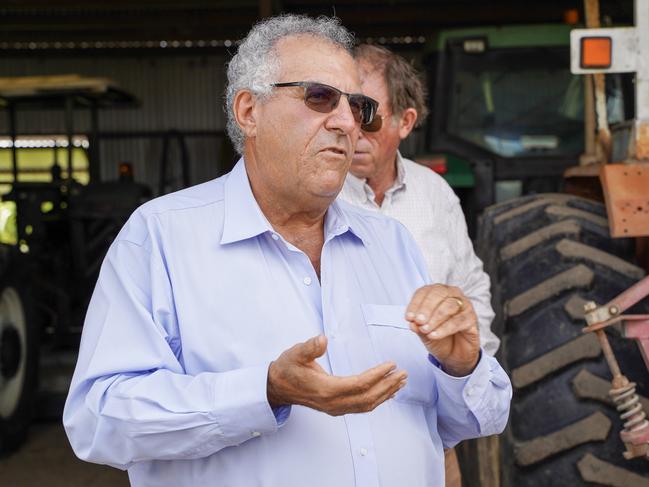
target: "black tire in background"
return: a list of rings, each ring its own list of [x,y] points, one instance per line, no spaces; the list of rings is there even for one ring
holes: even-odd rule
[[[0,280],[0,455],[12,452],[24,441],[33,416],[35,392],[37,384],[38,362],[38,328],[28,289],[24,282],[24,278],[14,268],[5,270],[4,278]]]
[[[539,194],[516,199],[486,209],[479,227],[477,250],[492,280],[493,305],[497,315],[492,328],[503,340],[498,356],[512,379],[514,390],[509,425],[500,438],[501,485],[508,487],[533,487],[599,485],[620,486],[649,485],[649,460],[640,458],[628,461],[623,458],[624,446],[619,437],[622,423],[607,395],[611,376],[595,335],[583,335],[583,303],[592,300],[602,305],[643,277],[644,271],[633,264],[634,244],[630,239],[610,239],[605,210],[601,204],[573,196],[557,194]],[[638,385],[638,393],[646,396],[648,392],[648,372],[635,342],[621,337],[617,329],[608,329],[607,335],[624,374]],[[630,311],[646,313],[647,306],[641,303]]]

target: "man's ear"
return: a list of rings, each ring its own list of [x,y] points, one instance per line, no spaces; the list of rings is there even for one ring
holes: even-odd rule
[[[417,120],[418,115],[415,108],[408,108],[402,112],[399,122],[399,135],[401,140],[405,139],[410,133],[412,131]]]
[[[249,138],[256,136],[256,125],[255,110],[256,99],[250,91],[243,90],[236,93],[233,103],[233,110],[235,119],[246,137]]]

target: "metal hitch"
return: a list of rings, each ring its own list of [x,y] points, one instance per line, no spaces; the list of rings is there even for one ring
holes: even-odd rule
[[[584,305],[585,318],[588,326],[583,329],[585,333],[592,332],[596,333],[610,370],[613,376],[609,393],[624,424],[620,436],[625,445],[626,450],[623,454],[626,459],[630,459],[643,456],[649,458],[649,422],[636,393],[636,384],[630,381],[621,371],[605,332],[604,328],[622,322],[622,335],[626,338],[632,338],[636,339],[646,365],[649,370],[649,315],[623,315],[622,313],[649,294],[649,275],[603,306],[591,301]]]

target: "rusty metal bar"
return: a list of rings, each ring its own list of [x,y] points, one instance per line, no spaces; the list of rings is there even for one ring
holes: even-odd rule
[[[612,382],[614,387],[617,388],[622,387],[628,383],[628,380],[624,379],[617,361],[604,331],[599,329],[596,334],[603,352],[612,374],[613,374],[613,378]]]
[[[606,306],[610,309],[612,306],[616,306],[618,311],[614,314],[620,314],[644,298],[649,295],[649,276],[647,276],[609,302]]]
[[[633,322],[638,321],[642,323],[649,322],[649,315],[620,315],[611,319],[588,326],[582,329],[583,332],[593,332],[601,330],[617,323],[624,322]]]

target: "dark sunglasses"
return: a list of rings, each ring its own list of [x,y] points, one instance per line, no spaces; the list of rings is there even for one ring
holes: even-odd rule
[[[362,127],[372,123],[374,119],[379,105],[377,101],[367,96],[360,94],[352,94],[343,92],[334,87],[321,83],[304,81],[300,82],[275,83],[271,85],[278,88],[285,87],[300,87],[304,88],[304,101],[305,105],[316,112],[325,113],[329,113],[336,108],[342,95],[347,97],[354,118]]]

